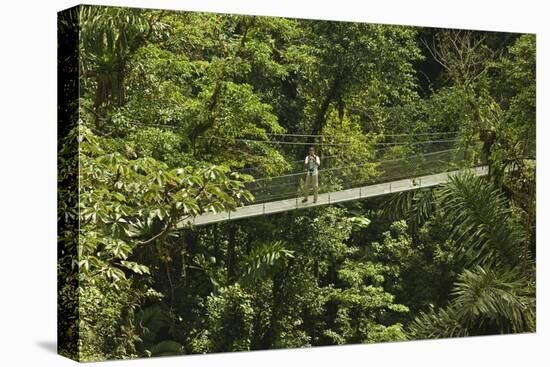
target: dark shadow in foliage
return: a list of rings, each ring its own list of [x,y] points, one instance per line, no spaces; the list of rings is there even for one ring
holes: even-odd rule
[[[183,354],[183,346],[178,342],[171,340],[159,340],[167,331],[171,324],[171,319],[166,310],[160,305],[152,305],[139,311],[136,316],[136,324],[137,328],[141,333],[141,343],[137,344],[138,349],[143,356],[154,357],[179,355]]]

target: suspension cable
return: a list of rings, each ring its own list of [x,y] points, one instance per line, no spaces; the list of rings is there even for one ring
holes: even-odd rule
[[[434,155],[458,150],[458,148],[449,149],[435,152],[428,153],[421,155],[415,155],[413,156],[396,158],[392,159],[375,161],[366,163],[359,165],[354,165],[342,166],[325,169],[320,169],[319,172],[326,172],[340,170],[348,168],[360,168],[365,166],[369,164],[377,164],[382,163],[395,162],[416,157],[425,157]],[[262,180],[266,180],[270,179],[271,180],[279,178],[296,176],[300,175],[304,175],[304,172],[300,172],[296,173],[292,173],[290,174],[271,177],[264,177],[255,179],[254,182]]]
[[[374,135],[379,136],[391,137],[396,136],[420,136],[443,135],[456,135],[460,133],[459,131],[454,131],[452,132],[438,132],[416,133],[411,133],[393,134],[377,133]],[[335,135],[311,134],[305,134],[283,133],[267,133],[266,131],[265,135],[270,136],[274,136],[305,137],[318,137],[325,138],[338,137]]]
[[[453,131],[449,132],[435,132],[413,133],[403,133],[395,134],[379,133],[375,133],[376,136],[392,137],[401,136],[422,136],[445,135],[458,135],[461,131]],[[329,138],[338,137],[335,135],[311,134],[282,133],[273,133],[265,132],[264,134],[268,136],[295,137],[312,137]],[[179,126],[163,124],[152,124],[136,122],[127,122],[128,124],[149,127],[153,127],[174,129],[178,129]]]
[[[240,173],[244,173],[244,171],[250,171],[256,169],[260,169],[263,167],[260,165],[250,166],[252,167],[239,168],[235,169],[235,171]],[[329,160],[333,158],[344,158],[345,153],[340,153],[342,154],[337,154],[326,156],[321,157],[324,161]],[[374,153],[379,153],[387,151],[393,148],[393,146],[384,146],[382,147],[373,149]],[[289,162],[292,165],[298,165],[304,162],[304,159],[298,159],[300,160],[296,160]]]
[[[213,137],[205,138],[207,137],[199,137],[202,139],[212,139],[216,140],[237,142],[252,143],[259,143],[277,145],[304,145],[327,146],[350,146],[354,144],[350,143],[327,143],[321,142],[313,144],[306,142],[290,142],[286,141],[264,140],[236,138]],[[373,145],[380,146],[410,145],[428,144],[433,143],[453,142],[459,140],[456,138],[454,139],[448,139],[434,140],[415,142],[393,142],[373,143]]]

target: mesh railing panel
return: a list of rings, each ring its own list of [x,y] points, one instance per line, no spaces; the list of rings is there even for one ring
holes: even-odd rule
[[[422,152],[406,157],[388,160],[381,160],[359,164],[350,163],[349,165],[338,167],[332,167],[322,162],[322,167],[319,171],[319,193],[344,190],[360,186],[385,182],[449,171],[464,166],[467,155],[462,149],[450,147],[446,145],[444,150]],[[245,186],[255,197],[254,203],[259,203],[297,197],[303,195],[303,186],[306,175],[303,170],[290,174],[274,177],[259,178]]]

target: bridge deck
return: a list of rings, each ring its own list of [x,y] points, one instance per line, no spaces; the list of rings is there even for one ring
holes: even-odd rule
[[[465,170],[456,170],[447,172],[422,176],[410,179],[405,179],[383,183],[364,186],[333,192],[319,194],[317,203],[312,203],[312,196],[309,197],[309,201],[305,203],[301,203],[302,197],[299,197],[257,204],[253,204],[241,207],[232,212],[208,213],[183,221],[178,224],[180,228],[186,226],[186,224],[191,223],[197,226],[218,222],[232,220],[287,211],[293,210],[302,209],[372,197],[435,186],[447,182],[451,176],[458,174]],[[477,176],[482,176],[487,174],[487,166],[469,169]]]

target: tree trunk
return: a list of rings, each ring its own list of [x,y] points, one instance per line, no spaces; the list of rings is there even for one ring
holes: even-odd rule
[[[237,226],[233,224],[230,224],[228,239],[227,263],[228,275],[228,283],[232,283],[236,281],[236,232]]]
[[[317,135],[321,134],[326,120],[326,114],[331,103],[336,100],[340,93],[341,77],[335,76],[321,104],[314,121],[312,130],[311,135]],[[314,137],[308,137],[308,143],[313,144],[314,140]]]
[[[263,338],[262,343],[262,349],[270,349],[274,348],[277,339],[278,329],[278,321],[280,317],[281,310],[282,286],[282,276],[280,273],[276,273],[273,278],[272,289],[272,296],[271,315],[268,329]]]

